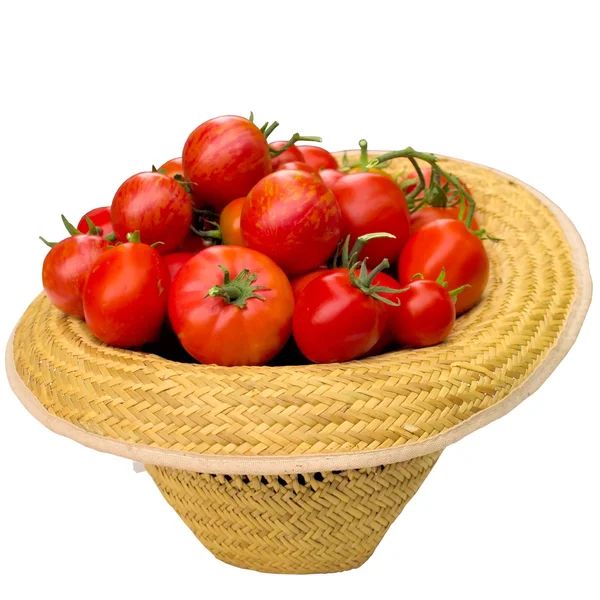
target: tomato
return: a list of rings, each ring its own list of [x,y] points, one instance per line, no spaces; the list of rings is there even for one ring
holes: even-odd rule
[[[330,169],[337,170],[338,166],[337,162],[333,155],[323,148],[321,147],[309,145],[303,145],[297,147],[303,157],[302,160],[312,166],[318,171],[324,169]]]
[[[242,234],[240,222],[241,220],[241,214],[245,198],[238,198],[227,205],[223,210],[219,219],[222,243],[227,245],[242,246],[247,246]]]
[[[353,285],[348,270],[339,268],[325,272],[308,283],[297,299],[293,320],[293,335],[299,349],[308,360],[317,363],[327,363],[348,361],[362,356],[371,350],[382,336],[388,320],[386,312],[385,304]]]
[[[407,196],[416,188],[418,181],[418,175],[416,170],[405,177],[400,184],[400,185]],[[432,170],[429,166],[421,169],[426,186],[430,184]],[[444,177],[440,177],[439,185],[443,186],[448,182]],[[459,180],[464,189],[470,194],[470,190],[462,180]],[[449,183],[449,188],[450,192],[454,189],[453,185]],[[415,197],[419,198],[423,196],[423,192],[421,192]]]
[[[256,183],[272,171],[269,145],[261,130],[249,120],[238,116],[223,116],[205,122],[192,132],[185,143],[182,156],[185,179],[190,182],[194,204],[200,208],[209,204],[219,213],[232,200],[246,195]]]
[[[68,315],[80,318],[84,316],[82,297],[82,292],[86,278],[97,258],[110,248],[109,242],[100,236],[83,234],[69,237],[55,245],[48,253],[44,261],[42,271],[42,279],[44,291],[52,304],[60,310]]]
[[[350,174],[364,172],[372,173],[376,174],[381,175],[393,181],[393,177],[390,173],[383,169],[376,167],[369,168],[363,171],[362,166],[356,166],[351,168],[347,173]]]
[[[298,170],[308,172],[314,175],[320,176],[315,168],[305,162],[293,161],[284,163],[280,166],[279,166],[277,170]]]
[[[435,345],[445,340],[453,329],[456,317],[455,304],[448,290],[436,281],[430,280],[418,279],[409,283],[406,291],[399,295],[401,304],[391,312],[391,327],[395,340],[402,345],[418,348]]]
[[[296,145],[292,145],[282,153],[272,158],[271,161],[273,171],[277,170],[284,164],[288,162],[305,162],[302,153]],[[276,141],[269,144],[269,145],[273,150],[278,150],[285,146],[288,142],[286,141]]]
[[[100,207],[89,211],[82,217],[77,226],[77,228],[81,233],[86,234],[89,232],[89,226],[86,217],[87,217],[93,222],[95,226],[101,230],[100,235],[105,236],[110,235],[113,231],[111,220],[111,211],[110,207]]]
[[[158,168],[158,171],[164,171],[166,175],[173,178],[175,175],[184,176],[183,171],[182,157],[177,157],[179,158],[174,158],[166,162]]]
[[[386,351],[394,342],[394,338],[391,326],[391,322],[394,314],[398,307],[388,304],[384,304],[386,315],[386,324],[382,333],[378,341],[367,354],[369,356],[379,354]],[[389,288],[395,290],[399,290],[403,287],[392,277],[383,272],[377,274],[373,282],[375,285]],[[391,292],[380,292],[380,295],[395,304],[398,302],[398,294]]]
[[[187,194],[181,185],[169,176],[156,172],[144,172],[133,176],[126,180],[116,192],[111,208],[111,217],[114,230],[118,240],[123,241],[127,240],[127,234],[139,230],[142,241],[147,244],[161,243],[156,249],[162,254],[170,253],[178,247],[189,232],[192,219],[192,208]]]
[[[460,211],[460,206],[443,207],[425,206],[412,214],[410,218],[411,224],[411,232],[415,232],[422,228],[425,225],[433,221],[440,219],[459,219]],[[471,221],[471,230],[476,231],[480,229],[478,222],[474,215]],[[466,211],[464,217],[466,219]]]
[[[88,276],[83,289],[83,306],[85,319],[91,332],[104,343],[123,348],[133,348],[157,339],[167,311],[169,272],[163,260],[156,250],[145,244],[128,242],[110,249],[99,257],[94,264]]]
[[[183,266],[173,281],[169,298],[169,317],[173,328],[185,350],[200,362],[225,366],[246,365],[262,365],[271,360],[285,345],[290,335],[294,301],[291,286],[285,274],[271,259],[251,249],[233,246],[215,246],[196,255]]]
[[[456,312],[459,316],[475,305],[485,290],[489,275],[489,258],[482,242],[478,237],[467,229],[463,222],[451,219],[434,221],[424,226],[412,235],[402,251],[398,265],[398,278],[402,285],[409,284],[416,273],[421,273],[427,280],[435,280],[444,268],[446,273],[446,280],[450,289],[455,289],[465,285],[469,286],[457,297]]]
[[[317,269],[296,277],[291,280],[291,284],[295,300],[297,300],[299,296],[308,284],[314,279],[318,277],[324,273],[327,268],[326,266],[322,266]]]
[[[359,258],[364,259],[368,256],[370,265],[376,265],[386,258],[392,263],[396,261],[410,233],[410,218],[404,194],[391,179],[375,173],[363,172],[346,175],[333,184],[331,189],[339,204],[342,215],[342,235],[351,235],[351,246],[359,236],[370,233],[385,232],[392,234],[396,239],[387,238],[373,240],[361,253]]]
[[[327,261],[334,251],[340,239],[341,231],[341,213],[335,198],[319,177],[302,171],[281,170],[273,173],[263,179],[252,189],[243,205],[241,220],[241,229],[248,246],[270,257],[289,275],[296,275],[315,269]]]
[[[163,259],[164,262],[167,267],[169,274],[169,280],[172,282],[175,276],[179,271],[184,264],[195,255],[195,253],[189,252],[176,252],[164,256]]]
[[[214,240],[208,238],[204,238],[195,234],[190,229],[190,231],[181,243],[176,250],[180,253],[188,253],[195,254],[205,249],[214,245]]]
[[[324,169],[319,172],[319,175],[327,187],[331,188],[335,181],[345,176],[345,174],[339,171],[331,169]]]

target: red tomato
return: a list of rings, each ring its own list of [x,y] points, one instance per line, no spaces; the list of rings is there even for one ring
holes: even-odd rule
[[[246,195],[256,183],[272,171],[269,147],[267,141],[259,128],[247,119],[236,116],[223,116],[208,121],[202,124],[191,133],[184,146],[182,157],[185,179],[190,181],[194,203],[198,208],[209,205],[219,212],[232,200]]]
[[[179,271],[183,265],[195,255],[195,253],[187,252],[176,252],[164,256],[163,260],[168,269],[170,282],[172,282],[175,276]]]
[[[341,178],[345,176],[345,174],[339,171],[332,169],[324,169],[319,172],[321,178],[327,187],[331,188],[336,181]]]
[[[430,222],[440,219],[459,219],[460,211],[460,206],[444,207],[425,206],[412,214],[410,218],[411,222],[411,232],[414,233]],[[471,219],[471,230],[476,231],[480,229],[478,222],[475,216]]]
[[[272,158],[271,160],[273,172],[277,170],[284,164],[288,162],[304,162],[303,155],[297,146],[293,145],[291,147],[279,155]],[[278,150],[283,147],[289,142],[285,141],[276,141],[270,143],[269,146],[273,149]]]
[[[397,306],[392,306],[388,304],[384,304],[387,317],[385,326],[383,332],[375,346],[367,353],[368,356],[381,354],[387,350],[394,342],[394,338],[391,326],[391,322],[393,315],[397,309]],[[384,273],[378,273],[373,282],[376,285],[398,290],[403,288],[393,277]],[[398,299],[398,294],[389,292],[380,292],[380,295],[392,302],[396,303]]]
[[[177,252],[195,254],[205,249],[214,245],[214,240],[202,237],[195,234],[190,229],[190,231],[181,244],[177,247]]]
[[[434,221],[424,226],[410,237],[402,252],[398,265],[398,275],[400,283],[404,285],[410,283],[415,273],[421,273],[427,280],[435,280],[444,268],[446,272],[446,279],[449,289],[456,289],[464,285],[470,286],[457,296],[456,314],[460,315],[475,305],[485,290],[489,275],[489,261],[487,253],[481,240],[466,228],[463,222],[451,219]]]
[[[277,170],[298,170],[308,172],[314,175],[320,176],[315,168],[304,162],[293,161],[284,163],[280,166],[279,166]]]
[[[435,345],[445,340],[452,330],[456,317],[455,305],[447,289],[435,281],[417,279],[408,284],[408,289],[399,296],[401,304],[391,312],[391,328],[396,341],[402,345],[418,348]]]
[[[390,173],[383,169],[376,167],[369,168],[363,171],[361,166],[356,166],[351,168],[348,172],[348,174],[359,173],[363,172],[372,173],[376,174],[381,175],[393,181],[393,177]]]
[[[157,172],[144,172],[133,176],[126,180],[116,192],[111,209],[112,224],[118,240],[123,241],[127,240],[127,234],[139,230],[142,242],[150,245],[158,242],[162,242],[156,249],[162,254],[170,253],[178,247],[189,232],[192,219],[192,208],[187,194],[181,185],[170,177]]]
[[[307,285],[314,279],[318,277],[324,273],[327,268],[326,266],[320,266],[317,270],[311,271],[302,275],[298,276],[291,280],[291,284],[295,300],[297,300],[300,295]]]
[[[225,366],[246,365],[262,365],[271,360],[285,345],[290,335],[294,301],[290,284],[285,274],[271,259],[251,249],[232,246],[215,246],[198,254],[185,264],[174,279],[169,298],[169,317],[173,328],[185,350],[200,362]]]
[[[304,289],[297,299],[293,320],[293,335],[299,349],[308,360],[317,363],[327,363],[348,361],[362,356],[371,350],[380,339],[387,323],[385,304],[365,293],[351,283],[347,269],[333,269],[314,279]]]
[[[318,171],[325,169],[337,170],[338,166],[337,162],[333,155],[323,148],[321,147],[309,145],[297,146],[303,158],[302,160],[312,166]]]
[[[359,236],[370,233],[386,232],[396,237],[372,240],[360,255],[360,260],[368,257],[370,266],[377,265],[386,257],[391,264],[396,261],[410,234],[410,217],[404,194],[390,178],[374,173],[362,172],[347,175],[337,180],[331,188],[339,204],[342,215],[342,236],[351,235],[351,246]]]
[[[104,343],[123,348],[133,348],[157,339],[167,311],[169,272],[161,257],[155,249],[145,244],[128,242],[110,249],[100,256],[94,264],[86,280],[83,291],[83,304],[85,319],[91,332]]]
[[[270,257],[289,275],[296,275],[315,269],[327,261],[334,251],[340,239],[341,213],[335,198],[319,177],[305,172],[282,170],[271,174],[263,179],[252,189],[243,205],[241,220],[241,227],[244,238],[249,246]]]
[[[89,211],[82,217],[77,226],[77,228],[81,233],[86,234],[89,232],[89,226],[85,217],[88,217],[93,222],[95,226],[101,230],[101,236],[109,236],[113,231],[111,220],[111,212],[110,207],[100,207]]]
[[[71,316],[82,318],[84,314],[82,300],[82,292],[86,278],[97,258],[110,248],[109,242],[100,236],[83,234],[69,237],[55,245],[48,253],[44,261],[42,271],[42,280],[45,293],[53,305],[63,312]]]
[[[234,246],[247,246],[242,234],[240,220],[241,222],[241,214],[245,198],[238,198],[227,205],[223,210],[219,219],[222,243]]]
[[[166,162],[158,168],[158,171],[163,171],[164,169],[166,175],[170,177],[174,177],[175,175],[179,175],[183,177],[183,172],[182,157],[177,157],[179,158],[174,158]]]
[[[406,176],[400,184],[406,195],[409,195],[416,188],[418,181],[418,175],[415,171]],[[432,169],[429,167],[421,169],[426,186],[428,186],[430,182]],[[440,185],[444,186],[447,181],[444,177],[440,177]],[[470,195],[470,190],[462,180],[459,180],[462,185]],[[415,197],[419,198],[423,196],[423,192],[421,192]],[[449,184],[450,192],[455,187],[451,184]]]

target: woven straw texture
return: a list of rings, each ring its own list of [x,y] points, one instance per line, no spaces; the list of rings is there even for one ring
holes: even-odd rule
[[[168,451],[225,457],[293,457],[340,454],[395,448],[428,440],[451,430],[486,409],[500,403],[534,373],[557,342],[578,291],[571,248],[557,217],[528,190],[496,172],[477,165],[445,159],[442,165],[462,178],[470,187],[477,202],[481,224],[505,240],[496,245],[485,241],[491,260],[491,278],[483,301],[459,320],[447,343],[427,349],[398,351],[345,364],[240,368],[174,363],[152,355],[111,348],[99,343],[81,321],[63,316],[41,295],[32,303],[17,326],[14,337],[14,366],[17,374],[48,414],[101,438]],[[408,168],[404,161],[394,161],[392,172]]]
[[[438,458],[437,453],[388,466],[323,474],[268,476],[233,476],[200,474],[164,467],[147,466],[148,470],[164,497],[203,544],[220,560],[239,567],[274,573],[327,573],[357,568],[369,558],[390,526],[418,489]]]

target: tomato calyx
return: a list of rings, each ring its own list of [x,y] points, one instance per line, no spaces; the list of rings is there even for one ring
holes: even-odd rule
[[[280,148],[274,148],[269,146],[270,157],[274,158],[283,153],[298,142],[302,141],[311,142],[315,142],[322,143],[322,138],[318,136],[304,136],[298,133],[294,133],[292,137]],[[267,140],[273,132],[279,125],[279,121],[274,121],[271,123],[267,121],[260,129]],[[254,124],[254,114],[251,110],[248,120]]]
[[[96,226],[91,219],[87,215],[85,218],[89,228],[88,232],[84,233],[78,230],[74,225],[69,222],[65,216],[61,214],[62,221],[70,236],[85,235],[102,236],[102,228]],[[57,242],[50,242],[40,235],[39,238],[46,246],[52,248],[57,245]],[[112,243],[117,240],[115,232],[103,237],[108,241]]]
[[[448,291],[449,296],[450,296],[454,304],[456,304],[457,296],[468,287],[471,287],[468,283],[457,288]],[[448,284],[445,280],[446,273],[446,269],[442,267],[440,274],[434,282],[439,285],[447,290]],[[415,279],[422,280],[426,279],[422,273],[416,273],[412,276],[411,281],[414,281]]]
[[[345,240],[337,248],[333,258],[332,264],[333,268],[341,267],[346,269],[350,269],[352,265],[357,264],[359,256],[366,243],[373,239],[384,238],[396,239],[396,236],[385,232],[377,232],[359,236],[355,242],[351,250],[349,249],[350,235],[346,236]]]
[[[211,210],[194,208],[193,211],[198,218],[198,225],[191,224],[190,231],[197,236],[206,239],[211,240],[213,244],[218,244],[222,242],[222,234],[219,221],[218,223],[219,216]]]
[[[368,143],[366,139],[362,139],[358,142],[360,150],[360,157],[358,162],[350,163],[345,152],[342,159],[342,166],[339,170],[345,173],[349,173],[350,171],[357,172],[356,169],[360,172],[367,172],[371,167],[368,155]],[[383,162],[377,165],[377,168],[383,169],[389,166],[389,161],[387,162]]]
[[[254,298],[263,301],[267,298],[255,292],[260,291],[269,291],[267,287],[258,285],[258,286],[253,285],[258,276],[257,273],[251,273],[248,269],[244,269],[233,279],[231,279],[229,271],[225,266],[217,265],[223,272],[224,276],[223,283],[215,285],[209,289],[205,297],[222,298],[224,303],[236,305],[240,308],[246,308],[248,300]]]
[[[184,190],[187,194],[192,194],[192,182],[185,179],[181,174],[177,173],[171,177],[182,186]],[[157,169],[153,164],[150,171],[153,173],[157,173],[165,175],[168,175],[167,170],[163,168]]]
[[[395,302],[388,299],[380,295],[382,293],[401,293],[407,291],[407,288],[401,289],[396,289],[385,286],[378,285],[373,283],[376,276],[384,270],[389,268],[390,264],[388,260],[384,259],[377,267],[369,271],[366,265],[366,260],[355,263],[349,271],[350,284],[359,289],[362,293],[388,305],[393,306],[400,306],[400,299]]]

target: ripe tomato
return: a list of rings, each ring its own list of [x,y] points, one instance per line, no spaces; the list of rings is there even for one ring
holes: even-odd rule
[[[270,257],[289,275],[296,275],[315,269],[327,261],[334,251],[340,239],[341,213],[335,198],[319,177],[305,172],[282,170],[273,173],[263,179],[252,189],[243,205],[241,220],[241,229],[248,246]]]
[[[307,284],[297,299],[293,320],[293,335],[299,349],[308,360],[317,363],[327,363],[348,361],[362,356],[371,350],[382,336],[387,323],[386,305],[352,283],[348,270],[339,268],[327,271]]]
[[[409,283],[406,291],[401,294],[400,298],[401,304],[391,312],[391,319],[390,324],[394,337],[399,344],[417,348],[435,345],[445,340],[451,332],[455,322],[456,316],[455,304],[448,290],[435,280],[418,279]]]
[[[410,218],[411,224],[411,232],[414,233],[430,222],[440,219],[459,219],[460,211],[460,206],[443,207],[425,206],[412,214]],[[480,229],[479,224],[475,216],[471,219],[471,230],[476,231]],[[464,216],[466,219],[466,211]]]
[[[214,245],[214,240],[201,237],[195,234],[190,229],[190,231],[178,247],[176,252],[195,254],[205,249]]]
[[[169,274],[169,280],[172,282],[175,276],[179,271],[184,264],[195,255],[195,253],[189,252],[176,252],[164,256],[163,259],[164,262],[167,267]]]
[[[290,284],[285,274],[271,259],[251,249],[232,246],[215,246],[196,255],[182,267],[173,282],[169,298],[169,317],[173,328],[186,351],[200,362],[225,366],[246,365],[262,365],[271,360],[285,345],[290,335],[294,301]]]
[[[93,222],[95,226],[101,230],[100,235],[105,236],[110,235],[113,231],[111,220],[111,212],[110,207],[100,207],[89,211],[81,218],[76,228],[82,233],[86,235],[89,231],[89,226],[86,217],[87,217]]]
[[[465,285],[469,286],[457,297],[456,314],[460,315],[475,305],[485,290],[489,275],[489,261],[487,253],[481,240],[466,228],[463,222],[451,219],[434,221],[424,226],[410,237],[403,250],[398,265],[398,278],[402,285],[409,284],[416,273],[421,273],[427,280],[435,280],[444,268],[446,273],[446,280],[450,289],[455,289]]]
[[[322,266],[317,269],[296,277],[291,280],[291,284],[294,297],[297,300],[300,295],[307,285],[314,279],[326,272],[327,266]]]
[[[241,220],[241,214],[245,198],[238,198],[227,205],[223,210],[219,219],[222,243],[227,245],[240,246],[247,246],[242,234],[240,222]]]
[[[369,265],[376,265],[386,258],[392,263],[396,261],[410,233],[410,218],[404,194],[390,178],[374,173],[362,172],[347,175],[337,180],[331,188],[339,204],[342,215],[342,236],[351,235],[351,246],[359,236],[370,233],[385,232],[392,234],[395,238],[384,238],[371,241],[358,258],[363,259],[369,257]]]
[[[177,157],[179,158],[174,158],[166,162],[158,168],[158,171],[165,171],[166,175],[173,178],[175,175],[179,175],[183,178],[183,172],[182,157]]]
[[[279,166],[277,170],[296,170],[308,172],[314,175],[320,176],[315,168],[305,162],[293,161],[290,162],[286,162]]]
[[[318,171],[325,169],[330,169],[337,170],[338,166],[337,162],[333,155],[323,148],[321,147],[309,145],[302,145],[297,147],[303,157],[302,160],[313,167]]]
[[[319,172],[321,178],[327,187],[331,189],[334,183],[339,179],[345,176],[345,174],[337,170],[329,169],[324,169]]]
[[[185,179],[191,183],[194,204],[200,208],[209,204],[219,213],[232,200],[245,196],[257,182],[272,171],[269,147],[266,139],[260,129],[247,119],[236,116],[223,116],[205,122],[191,133],[184,146],[182,157]]]
[[[401,187],[407,196],[414,191],[417,186],[418,180],[418,175],[415,171],[406,176],[400,184]],[[421,169],[426,186],[430,184],[432,170],[429,166]],[[448,182],[444,177],[440,177],[440,185],[443,186]],[[462,185],[470,195],[470,190],[462,180],[459,180]],[[451,184],[449,184],[449,190],[452,191],[455,187]],[[420,192],[417,196],[417,198],[423,197],[423,192]]]
[[[97,258],[110,248],[109,242],[100,236],[83,234],[69,237],[55,245],[48,253],[44,261],[42,271],[42,279],[44,290],[51,303],[60,310],[68,315],[80,318],[84,316],[82,300],[82,292],[86,278]]]
[[[398,306],[388,304],[384,304],[386,315],[386,323],[383,332],[378,341],[367,354],[368,356],[381,354],[387,350],[394,342],[394,338],[391,326],[391,322],[394,314]],[[375,285],[384,287],[396,290],[400,290],[402,286],[392,277],[383,272],[377,274],[373,281]],[[398,300],[398,294],[391,292],[380,292],[380,295],[395,304]]]
[[[279,155],[271,158],[273,172],[277,170],[284,164],[288,162],[305,162],[302,153],[296,145],[293,145],[285,151]],[[278,150],[283,147],[289,142],[285,141],[276,141],[270,143],[269,146],[273,149]]]
[[[85,319],[91,332],[104,343],[123,348],[133,348],[157,339],[167,311],[169,272],[163,260],[156,250],[145,244],[128,242],[110,249],[100,256],[94,264],[88,276],[83,289],[83,306]],[[138,237],[134,235],[129,237],[134,241]]]
[[[351,168],[347,173],[350,174],[364,172],[372,173],[376,174],[381,175],[393,181],[393,177],[390,173],[383,169],[376,167],[369,168],[363,171],[361,166],[356,166]]]
[[[158,242],[162,242],[156,249],[162,254],[170,253],[177,248],[188,234],[192,220],[192,208],[187,194],[181,185],[170,177],[157,172],[144,172],[133,176],[126,180],[116,192],[111,209],[111,217],[114,230],[118,240],[123,241],[127,240],[127,234],[139,230],[142,241],[150,245]]]

